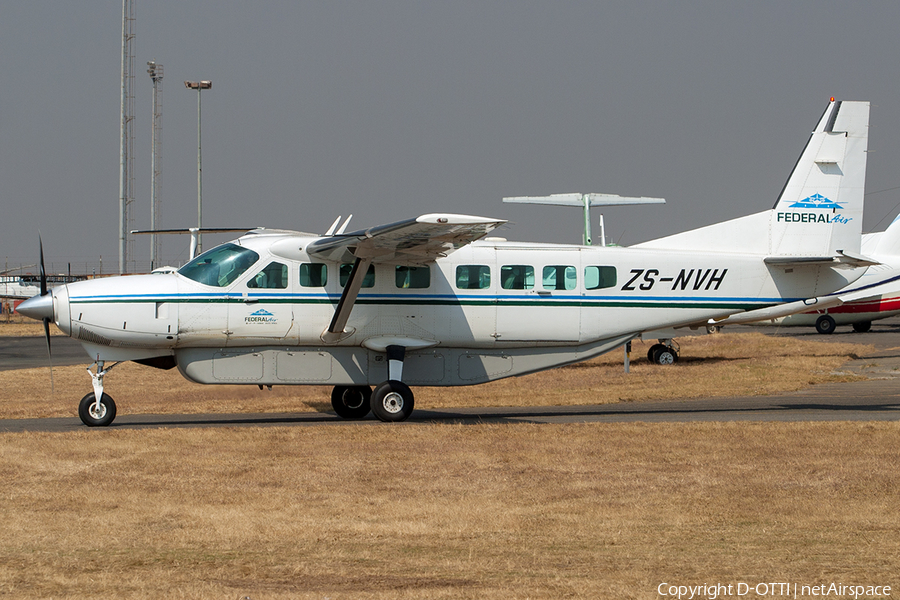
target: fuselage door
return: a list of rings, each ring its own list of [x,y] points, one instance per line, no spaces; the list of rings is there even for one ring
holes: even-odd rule
[[[580,336],[580,313],[581,295],[578,277],[580,269],[580,251],[576,249],[497,249],[497,268],[498,272],[496,334],[498,342],[510,341],[567,342],[578,341]]]
[[[256,344],[288,344],[295,340],[297,336],[294,320],[292,295],[294,278],[287,263],[279,261],[270,261],[261,268],[251,269],[249,277],[238,281],[233,290],[233,298],[239,295],[240,299],[229,302],[228,313],[227,346],[244,346]]]

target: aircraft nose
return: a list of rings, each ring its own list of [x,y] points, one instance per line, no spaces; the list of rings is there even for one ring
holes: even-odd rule
[[[24,301],[16,308],[16,312],[33,319],[40,320],[46,318],[54,320],[52,293],[43,295],[38,295]]]

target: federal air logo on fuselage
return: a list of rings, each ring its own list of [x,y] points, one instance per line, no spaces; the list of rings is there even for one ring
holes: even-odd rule
[[[852,220],[852,217],[846,217],[835,212],[843,209],[842,205],[817,193],[790,205],[789,208],[823,209],[832,211],[832,213],[818,212],[777,212],[776,222],[795,223],[827,223],[845,224]]]
[[[271,313],[263,309],[259,309],[250,315],[245,317],[245,324],[272,324],[277,323],[277,318]]]

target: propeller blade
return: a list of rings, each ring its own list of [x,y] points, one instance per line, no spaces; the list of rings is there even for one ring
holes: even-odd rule
[[[54,384],[53,373],[52,358],[50,336],[50,328],[49,330],[50,319],[46,317],[42,319],[44,328],[45,338],[47,343],[48,357],[48,361],[50,370],[51,388],[51,393],[55,393],[55,388]]]
[[[51,348],[50,331],[49,327],[50,323],[50,319],[45,317],[42,320],[44,328],[45,337],[48,351],[48,357],[52,357]]]
[[[47,282],[45,270],[43,251],[42,244],[42,240],[39,233],[39,243],[40,265],[40,292],[41,296],[47,295]],[[48,335],[48,340],[49,338],[49,332]]]

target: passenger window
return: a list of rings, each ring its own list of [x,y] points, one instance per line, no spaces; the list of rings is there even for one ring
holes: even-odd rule
[[[396,287],[404,289],[417,289],[428,288],[430,285],[430,267],[426,266],[396,266],[395,271],[395,279]]]
[[[505,289],[520,290],[534,288],[534,267],[525,265],[508,265],[501,267],[501,287]]]
[[[577,273],[574,266],[554,265],[543,267],[542,280],[543,289],[556,290],[574,290],[576,287],[576,281]]]
[[[341,287],[345,287],[353,268],[353,264],[349,263],[345,263],[340,266],[339,277],[339,282]],[[370,264],[364,277],[361,286],[363,288],[370,288],[374,287],[375,281],[375,274],[374,265]]]
[[[459,265],[456,270],[456,287],[459,289],[486,289],[490,287],[490,267],[483,265]]]
[[[247,287],[254,289],[262,288],[265,289],[287,289],[288,269],[286,265],[276,262],[272,262],[247,282]]]
[[[585,269],[585,279],[584,284],[586,290],[602,289],[615,287],[617,283],[617,275],[615,266],[587,266]]]
[[[299,284],[303,287],[324,287],[327,283],[327,265],[323,263],[302,263],[299,268]]]

